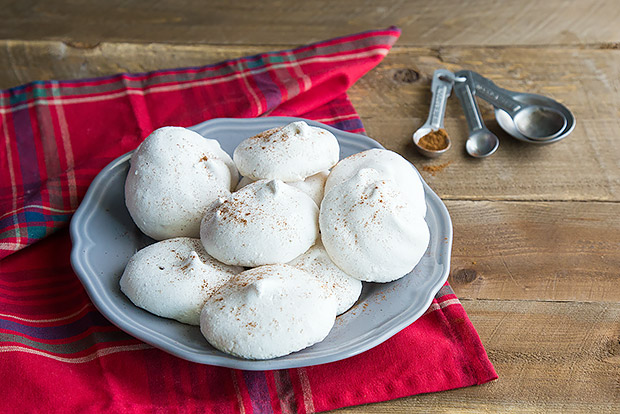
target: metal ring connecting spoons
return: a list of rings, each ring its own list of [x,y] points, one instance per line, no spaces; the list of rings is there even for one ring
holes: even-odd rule
[[[454,86],[455,93],[460,102],[464,112],[469,131],[469,136],[466,142],[466,152],[473,157],[480,158],[486,157],[494,153],[497,149],[499,145],[499,140],[496,135],[489,131],[485,126],[474,96],[471,78],[465,78],[463,81],[456,79]],[[458,79],[462,76],[456,73]]]
[[[512,119],[513,125],[506,125],[506,121],[500,122],[500,126],[512,135],[518,138],[517,133],[528,140],[541,141],[546,141],[554,139],[566,132],[568,121],[567,116],[559,109],[561,105],[552,99],[538,95],[532,95],[539,98],[535,102],[526,100],[516,100],[519,96],[523,95],[500,88],[490,80],[473,71],[459,71],[455,75],[469,79],[474,89],[474,93],[503,111]]]

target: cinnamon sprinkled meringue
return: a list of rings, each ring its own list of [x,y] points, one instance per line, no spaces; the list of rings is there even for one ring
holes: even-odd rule
[[[335,264],[349,275],[363,281],[376,282],[387,282],[395,280],[409,273],[421,259],[429,242],[429,230],[419,207],[414,204],[410,197],[406,197],[399,183],[384,177],[384,173],[371,168],[363,168],[347,180],[332,187],[326,194],[321,205],[319,222],[322,240],[328,254]]]
[[[163,127],[150,134],[131,157],[131,166],[125,182],[125,197],[126,205],[133,220],[143,233],[157,240],[181,236],[198,237],[200,222],[207,207],[219,197],[228,195],[238,182],[238,173],[232,160],[220,147],[218,141],[206,139],[197,133],[188,129],[177,127]]]
[[[279,180],[261,180],[250,184],[226,198],[221,198],[210,206],[202,221],[200,233],[202,242],[207,252],[224,263],[249,267],[278,263],[286,263],[304,252],[314,244],[318,235],[318,208],[311,198],[301,191],[286,184]]]
[[[286,183],[302,191],[312,198],[319,207],[324,195],[324,190],[326,181],[330,171],[322,171],[309,177],[302,181],[290,182]]]
[[[302,121],[297,121],[283,127],[270,129],[241,142],[234,152],[233,158],[236,165],[242,175],[251,179],[278,179],[286,182],[293,181],[300,181],[321,171],[327,170],[337,163],[339,158],[339,145],[335,136],[325,129],[311,126]]]
[[[201,332],[211,345],[223,352],[247,359],[266,359],[279,357],[300,350],[323,340],[332,328],[335,320],[337,303],[333,295],[329,294],[317,279],[303,271],[284,264],[278,264],[259,267],[242,272],[221,288],[207,300],[201,314],[200,323]]]
[[[120,280],[120,289],[135,305],[156,315],[177,320],[186,324],[200,325],[200,313],[206,299],[233,276],[241,272],[242,268],[223,264],[210,257],[204,250],[199,239],[180,237],[159,242],[146,247],[134,254],[128,263]]]
[[[312,198],[319,207],[324,195],[324,191],[325,183],[329,174],[329,171],[322,171],[309,177],[302,181],[286,182],[286,184],[290,185],[302,191]],[[237,191],[255,181],[246,177],[243,177],[237,186],[236,191]]]
[[[320,240],[317,240],[317,243],[306,252],[289,263],[292,266],[305,271],[314,276],[334,295],[338,303],[337,315],[344,313],[357,301],[361,293],[362,287],[362,282],[348,275],[335,265],[327,253]]]
[[[393,181],[406,197],[410,198],[414,208],[420,211],[422,215],[426,215],[426,205],[423,185],[420,177],[412,165],[405,159],[395,152],[383,149],[371,149],[350,156],[340,161],[331,171],[325,185],[325,192],[326,194],[335,186],[345,181],[353,176],[360,170],[364,168],[371,168],[377,170],[380,174],[381,178]]]

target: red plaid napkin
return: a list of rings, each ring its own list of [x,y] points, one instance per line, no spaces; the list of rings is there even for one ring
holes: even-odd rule
[[[35,82],[0,92],[1,137],[0,156],[0,259],[0,277],[0,412],[138,412],[307,413],[484,383],[497,377],[474,329],[448,284],[441,289],[425,316],[383,344],[354,358],[319,366],[278,371],[248,372],[195,364],[150,347],[115,328],[96,311],[69,265],[70,241],[65,227],[93,178],[110,160],[136,147],[153,129],[166,125],[189,126],[211,118],[283,115],[311,118],[351,132],[363,132],[362,124],[345,93],[348,87],[382,60],[398,37],[399,29],[391,28],[331,40],[291,50],[261,54],[203,67],[120,75],[88,80]],[[11,254],[43,238],[35,245]]]

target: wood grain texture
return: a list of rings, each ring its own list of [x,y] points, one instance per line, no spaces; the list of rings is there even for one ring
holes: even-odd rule
[[[439,49],[396,47],[377,68],[370,72],[351,88],[350,96],[366,127],[369,135],[387,147],[402,154],[418,167],[429,184],[443,199],[528,200],[620,201],[620,93],[620,50],[581,48],[445,48]],[[500,149],[492,157],[482,160],[472,159],[463,150],[467,136],[465,120],[457,100],[453,97],[449,100],[445,124],[453,142],[453,148],[441,158],[434,160],[425,159],[415,151],[410,136],[427,118],[430,96],[429,86],[433,71],[441,66],[450,69],[469,68],[479,71],[506,88],[550,95],[572,109],[578,122],[575,131],[563,141],[546,146],[538,146],[517,141],[503,132],[495,122],[491,106],[480,101],[486,125],[500,137]],[[0,41],[0,61],[6,62],[7,68],[0,73],[0,87],[13,86],[36,79],[66,79],[107,75],[123,71],[136,72],[173,67],[201,65],[268,50],[265,46],[228,46],[103,43],[93,47],[53,42]],[[445,165],[441,171],[431,172],[424,170],[437,165]]]
[[[152,2],[117,0],[90,2],[81,1],[3,0],[0,9],[3,23],[0,27],[0,38],[32,40],[65,40],[96,43],[102,40],[122,42],[161,42],[195,44],[248,44],[277,45],[288,44],[292,38],[300,44],[366,30],[396,25],[403,29],[401,45],[536,45],[610,43],[620,42],[620,34],[616,29],[620,16],[620,8],[615,0],[581,1],[574,0],[520,1],[472,0],[465,1],[443,0],[379,0],[288,2],[277,0],[250,1],[230,0],[163,0]]]
[[[548,413],[616,413],[620,411],[620,306],[616,303],[571,303],[495,300],[462,300],[463,304],[477,330],[500,379],[485,385],[405,398],[393,401],[339,410],[334,413],[461,413],[496,413],[505,412]]]
[[[542,202],[446,201],[454,225],[454,241],[452,254],[450,282],[459,298],[516,299],[550,301],[613,302],[620,303],[620,203]]]
[[[107,43],[92,44],[81,42],[38,41],[6,40],[0,42],[0,60],[3,64],[4,70],[0,72],[0,88],[15,86],[35,80],[60,79],[72,79],[110,75],[122,72],[142,72],[161,69],[190,66],[197,66],[271,50],[265,46],[228,46],[145,44],[125,43]]]

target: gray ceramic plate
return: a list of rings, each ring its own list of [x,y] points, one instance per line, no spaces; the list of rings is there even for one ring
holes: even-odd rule
[[[102,314],[121,329],[139,339],[176,356],[200,363],[246,370],[263,370],[282,369],[316,365],[344,359],[360,353],[380,344],[412,323],[424,313],[448,277],[452,239],[452,224],[446,208],[437,195],[425,184],[428,212],[426,218],[431,234],[430,245],[421,261],[412,272],[403,278],[387,284],[365,284],[359,301],[352,309],[338,318],[334,327],[325,340],[301,351],[277,359],[258,361],[244,360],[217,351],[204,340],[198,328],[153,315],[133,305],[119,290],[119,280],[127,262],[135,252],[154,241],[138,231],[125,207],[124,198],[124,182],[129,166],[130,152],[116,159],[100,172],[93,182],[71,222],[71,235],[73,242],[71,257],[73,267],[95,305]],[[206,137],[219,140],[222,148],[230,154],[242,140],[264,130],[292,122],[295,118],[270,117],[253,119],[214,119],[191,128]],[[365,136],[346,132],[312,121],[306,121],[312,125],[320,126],[329,130],[337,137],[341,148],[341,158],[371,148],[381,148],[380,144]]]

